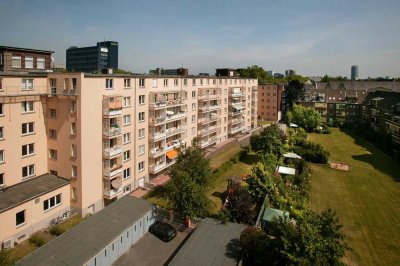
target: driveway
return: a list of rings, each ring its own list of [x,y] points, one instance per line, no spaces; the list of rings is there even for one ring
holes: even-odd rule
[[[149,232],[144,236],[123,255],[112,265],[116,266],[133,266],[137,265],[144,266],[150,265],[153,266],[164,265],[170,257],[184,240],[188,234],[187,230],[183,231],[184,232],[177,231],[177,235],[174,239],[167,243],[162,241]]]

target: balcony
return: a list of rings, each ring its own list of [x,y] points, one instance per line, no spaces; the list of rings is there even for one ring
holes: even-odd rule
[[[205,129],[200,130],[199,132],[199,136],[203,137],[209,135],[213,133],[220,132],[221,128],[219,125],[214,125],[216,126],[212,126]]]
[[[110,147],[105,147],[103,153],[104,158],[109,158],[113,157],[122,153],[122,147],[117,145],[116,146]]]
[[[200,106],[199,109],[201,112],[207,112],[220,109],[221,108],[220,105],[207,105],[205,106]]]
[[[181,126],[172,128],[166,129],[166,135],[167,137],[172,136],[179,133],[183,132],[185,129],[185,125]]]
[[[209,138],[209,139],[205,141],[201,141],[199,144],[200,148],[205,148],[211,145],[216,143],[218,140],[218,138],[216,137],[213,137]]]
[[[105,97],[103,100],[103,116],[117,116],[122,115],[122,96],[116,96],[108,97],[110,96],[105,96]]]
[[[241,110],[237,111],[229,112],[229,116],[232,117],[239,115],[243,115],[244,113],[244,111]]]
[[[229,124],[234,125],[241,123],[245,121],[243,118],[235,118],[231,120],[230,119]]]
[[[214,114],[216,115],[212,115],[208,117],[199,118],[198,121],[199,124],[203,124],[203,125],[214,122],[220,122],[221,120],[221,119],[218,114]]]
[[[154,141],[157,141],[162,139],[166,137],[166,133],[165,131],[162,131],[158,132],[152,132],[149,134],[149,138]]]
[[[165,150],[164,147],[154,147],[150,149],[149,156],[151,158],[156,158],[164,154],[165,154]]]
[[[121,134],[121,127],[118,125],[111,125],[111,127],[106,128],[108,127],[103,128],[103,135],[107,137],[111,137],[116,136],[120,134]]]
[[[122,176],[120,176],[118,177],[113,179],[109,181],[108,180],[104,180],[104,186],[103,193],[104,197],[108,198],[110,199],[115,197],[115,196],[123,191],[122,180]]]
[[[149,171],[151,174],[155,174],[167,168],[172,165],[177,161],[175,160],[171,160],[167,162],[163,161],[160,161],[156,163],[152,164],[151,163],[149,167]]]
[[[179,106],[186,105],[186,99],[178,99],[176,100],[167,100],[150,103],[150,110],[157,110],[166,108]]]
[[[234,98],[238,98],[244,96],[244,93],[240,92],[231,92],[230,95],[230,97]]]
[[[187,113],[182,111],[175,114],[167,114],[166,116],[154,117],[150,118],[150,120],[149,124],[153,126],[164,124],[164,123],[174,121],[179,119],[186,118],[187,114]]]
[[[199,94],[198,99],[202,101],[207,101],[220,99],[222,97],[221,94]]]
[[[107,165],[104,166],[103,171],[103,175],[107,177],[112,177],[122,173],[122,169],[123,165],[120,163],[116,163],[112,165],[111,166]]]
[[[180,141],[182,140],[177,139],[167,142],[166,147],[166,151],[167,151],[178,148],[184,145],[184,142]]]
[[[227,133],[231,134],[234,134],[244,131],[245,127],[245,125],[243,124],[239,125],[241,126],[231,127],[229,128],[229,132]]]

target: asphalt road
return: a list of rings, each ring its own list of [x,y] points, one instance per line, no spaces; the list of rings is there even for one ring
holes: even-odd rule
[[[169,242],[164,242],[156,237],[152,234],[148,233],[143,237],[113,264],[115,266],[145,266],[149,265],[153,266],[164,265],[165,263],[187,236],[188,232],[181,232],[177,231],[177,235],[174,239]]]

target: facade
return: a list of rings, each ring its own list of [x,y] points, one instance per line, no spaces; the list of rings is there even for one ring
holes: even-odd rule
[[[295,70],[289,69],[290,70],[285,70],[285,75],[286,77],[290,77],[296,75],[296,74]]]
[[[82,47],[80,48],[75,46],[71,47],[66,50],[66,68],[68,71],[87,72],[96,72],[106,68],[111,69],[118,69],[118,42],[112,41],[106,41],[102,42],[98,42],[96,46],[86,47]]]
[[[280,84],[268,84],[264,85],[258,85],[258,93],[257,114],[258,118],[265,121],[273,121],[275,122],[281,120],[281,109],[282,95],[284,88],[284,86]]]
[[[358,65],[354,65],[352,66],[351,67],[351,80],[355,81],[356,80],[358,79]]]
[[[105,206],[140,187],[145,187],[151,178],[161,173],[174,163],[176,157],[182,149],[195,143],[202,148],[206,148],[257,126],[256,114],[257,110],[257,80],[232,77],[171,76],[64,73],[8,74],[4,73],[0,75],[0,159],[0,185],[7,188],[48,173],[69,180],[70,204],[72,212],[78,212],[84,216],[99,211]],[[15,151],[21,151],[21,156],[14,156]]]
[[[51,69],[52,61],[52,56],[53,52],[51,51],[40,50],[23,48],[12,47],[6,46],[0,46],[0,72],[43,72],[47,71]]]

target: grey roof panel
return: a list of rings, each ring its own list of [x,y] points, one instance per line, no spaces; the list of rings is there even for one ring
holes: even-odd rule
[[[43,265],[81,265],[85,263],[110,243],[127,228],[146,214],[152,208],[152,204],[142,199],[133,198],[128,195],[113,203],[94,215],[88,218],[68,231],[48,243],[17,263],[17,265],[35,265],[39,266]]]

